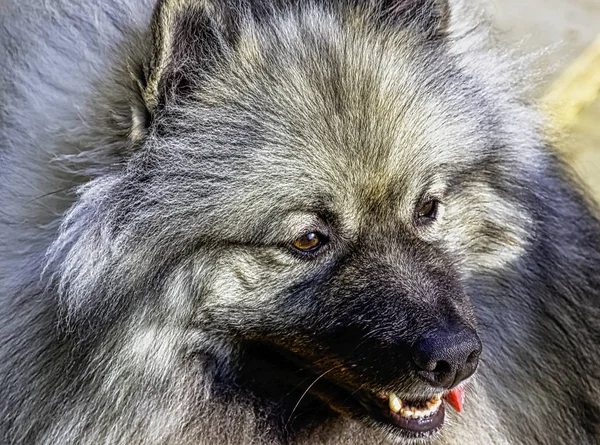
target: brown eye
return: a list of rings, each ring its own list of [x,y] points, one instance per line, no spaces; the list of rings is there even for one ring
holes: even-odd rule
[[[322,246],[323,238],[320,234],[312,232],[314,233],[308,233],[304,235],[297,239],[292,243],[295,248],[303,252],[311,252],[316,250]]]
[[[435,219],[437,215],[438,205],[438,201],[434,200],[430,200],[420,205],[422,206],[418,209],[417,216],[418,219]]]

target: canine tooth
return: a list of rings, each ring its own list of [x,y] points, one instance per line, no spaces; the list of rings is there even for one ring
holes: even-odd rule
[[[389,406],[391,410],[395,413],[398,413],[402,408],[402,404],[401,400],[394,394],[392,392],[389,396]]]

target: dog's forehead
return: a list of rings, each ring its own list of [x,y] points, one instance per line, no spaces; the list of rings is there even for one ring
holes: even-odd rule
[[[460,75],[451,58],[442,48],[416,40],[408,35],[377,36],[365,32],[343,29],[337,31],[335,40],[324,30],[318,30],[317,35],[287,44],[276,60],[263,64],[267,49],[260,49],[260,38],[245,44],[240,60],[246,71],[255,77],[245,79],[242,89],[247,88],[262,109],[258,110],[266,139],[257,149],[268,165],[277,155],[278,165],[287,164],[289,168],[279,170],[287,175],[280,178],[282,187],[294,187],[306,178],[340,199],[366,199],[373,202],[386,201],[401,188],[409,189],[422,188],[438,176],[441,169],[475,161],[486,133],[477,130],[482,121],[481,108],[478,115],[474,115],[470,104],[478,93]],[[269,90],[261,90],[262,85],[269,85]]]
[[[474,116],[472,104],[480,95],[460,73],[448,51],[438,44],[424,42],[407,34],[378,35],[375,31],[349,29],[336,22],[323,20],[317,28],[299,31],[292,22],[283,34],[266,36],[255,30],[242,35],[239,50],[224,67],[226,71],[207,80],[194,100],[182,111],[171,134],[178,144],[188,147],[196,165],[238,184],[238,194],[216,189],[210,191],[226,202],[232,201],[255,211],[259,218],[275,207],[289,208],[310,207],[302,203],[328,201],[345,212],[349,219],[376,208],[408,207],[400,204],[418,199],[417,194],[441,188],[445,169],[476,163],[487,133],[479,129],[485,117],[482,105]],[[179,151],[166,148],[168,153],[180,160]]]

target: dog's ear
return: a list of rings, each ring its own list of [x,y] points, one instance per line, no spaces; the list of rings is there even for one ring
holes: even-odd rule
[[[159,109],[171,101],[183,97],[207,75],[219,62],[235,38],[236,23],[231,11],[225,6],[225,2],[208,0],[159,0],[154,11],[141,65],[133,74],[141,94],[144,110],[136,110],[138,114],[133,121],[145,121],[140,125],[148,123]]]
[[[442,37],[446,34],[450,18],[450,8],[448,0],[371,0],[375,5],[378,19],[389,25],[394,26],[410,27],[423,35],[427,38],[434,39]]]

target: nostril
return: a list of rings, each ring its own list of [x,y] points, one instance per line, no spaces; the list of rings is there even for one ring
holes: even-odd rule
[[[480,353],[479,351],[473,351],[468,357],[466,361],[466,363],[470,365],[475,363],[478,361]]]
[[[440,375],[444,375],[448,374],[452,372],[452,367],[448,362],[444,361],[438,361],[436,364],[435,368],[433,369],[433,373]]]

